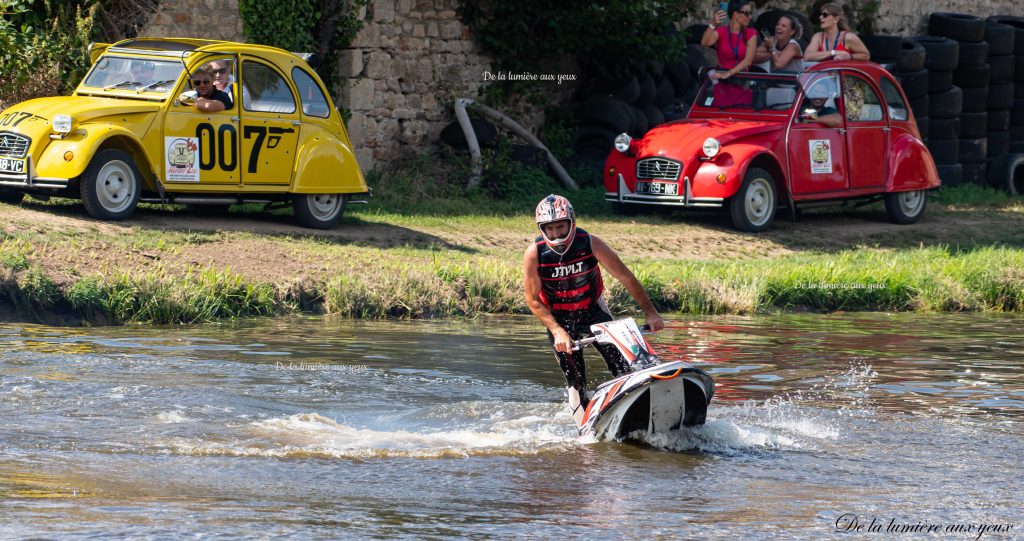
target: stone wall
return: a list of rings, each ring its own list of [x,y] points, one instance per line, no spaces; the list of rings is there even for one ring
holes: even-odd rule
[[[185,37],[214,39],[232,41],[244,41],[241,18],[239,13],[237,0],[163,0],[149,24],[140,35],[144,37]]]

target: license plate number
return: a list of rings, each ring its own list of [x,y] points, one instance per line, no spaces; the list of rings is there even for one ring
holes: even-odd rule
[[[637,182],[636,187],[636,193],[674,195],[678,195],[678,184],[672,183],[648,182]]]
[[[9,173],[24,173],[24,169],[25,163],[23,159],[0,158],[0,172]]]

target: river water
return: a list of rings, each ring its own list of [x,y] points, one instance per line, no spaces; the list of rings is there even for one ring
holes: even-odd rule
[[[663,360],[686,359],[713,374],[718,386],[705,427],[658,438],[647,445],[581,441],[564,406],[564,384],[537,324],[529,317],[484,318],[472,321],[355,321],[317,317],[182,327],[61,328],[0,323],[0,538],[31,536],[147,539],[223,538],[554,539],[871,539],[875,538],[1024,539],[1021,450],[1024,433],[1024,318],[1001,315],[899,315],[861,314],[678,319],[650,340]],[[591,354],[588,371],[594,384],[609,377],[602,363]]]

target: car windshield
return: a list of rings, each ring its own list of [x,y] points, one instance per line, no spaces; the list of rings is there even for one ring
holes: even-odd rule
[[[742,73],[725,80],[715,80],[705,77],[696,102],[697,106],[722,110],[727,109],[734,109],[758,111],[787,111],[791,109],[801,86],[795,75],[770,75],[754,73]]]
[[[85,79],[83,86],[95,88],[104,91],[120,90],[141,93],[167,93],[172,89],[183,69],[181,62],[110,56],[104,56],[98,60]]]

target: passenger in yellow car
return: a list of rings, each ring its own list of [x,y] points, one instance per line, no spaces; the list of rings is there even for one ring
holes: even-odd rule
[[[213,86],[213,77],[210,71],[201,69],[193,73],[192,83],[197,93],[197,98],[194,105],[199,111],[206,112],[217,112],[222,111],[232,106],[232,101],[228,95]]]

